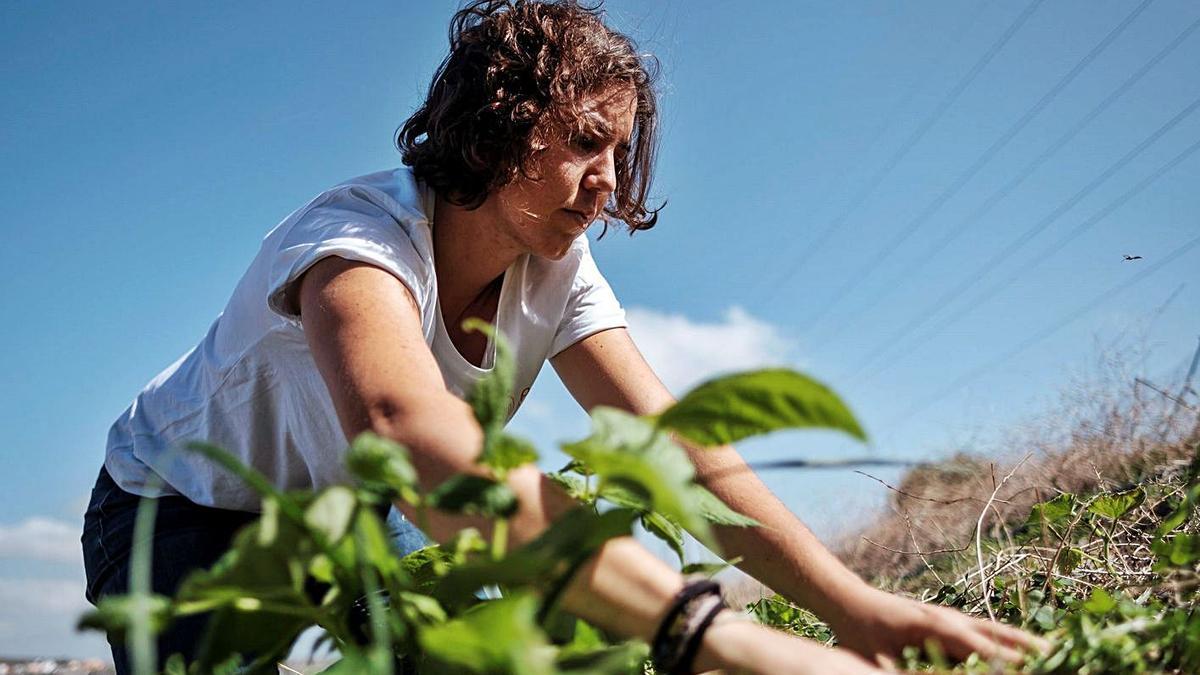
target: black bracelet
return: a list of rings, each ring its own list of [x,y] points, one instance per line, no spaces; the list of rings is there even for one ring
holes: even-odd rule
[[[724,600],[718,595],[706,606],[698,610],[696,614],[698,619],[689,633],[682,655],[672,675],[692,673],[692,664],[699,650],[704,634],[714,621],[719,613],[726,608]]]
[[[691,663],[698,649],[704,632],[724,606],[719,584],[707,579],[687,583],[673,598],[652,642],[651,649],[651,658],[657,672],[671,675],[690,672]]]

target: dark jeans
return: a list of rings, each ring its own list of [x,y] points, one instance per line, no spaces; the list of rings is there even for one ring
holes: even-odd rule
[[[159,497],[153,536],[151,588],[156,593],[172,596],[186,576],[194,570],[211,567],[228,548],[235,533],[243,526],[255,520],[258,514],[200,506],[181,496]],[[134,523],[140,497],[126,492],[116,485],[105,469],[101,468],[85,517],[82,541],[87,582],[86,593],[88,601],[94,604],[103,596],[127,593]],[[190,661],[193,657],[207,622],[207,615],[197,615],[174,622],[169,629],[160,635],[157,642],[159,670],[167,657],[177,652]],[[117,675],[131,673],[129,659],[123,640],[115,640],[109,636]]]
[[[225,553],[238,529],[258,518],[258,514],[200,506],[181,496],[158,497],[152,548],[152,591],[167,596],[173,596],[184,579],[195,570],[209,568]],[[141,497],[122,490],[102,466],[85,515],[82,543],[87,581],[86,597],[93,605],[103,596],[125,594],[128,590],[129,567],[136,514]],[[193,660],[208,619],[208,615],[195,615],[172,623],[169,629],[159,636],[157,649],[160,671],[166,658],[180,652],[188,662]],[[432,543],[393,507],[386,514],[388,536],[398,556],[405,555]],[[124,641],[108,637],[118,675],[131,672]],[[316,587],[310,589],[314,603],[322,595],[323,589]],[[406,662],[398,665],[397,673],[412,672]]]

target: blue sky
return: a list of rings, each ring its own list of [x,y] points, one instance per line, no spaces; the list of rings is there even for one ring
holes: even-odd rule
[[[996,452],[1003,432],[1051,405],[1059,391],[1115,344],[1134,374],[1166,382],[1189,360],[1200,329],[1200,246],[1184,248],[1200,234],[1200,156],[1179,156],[1200,138],[1200,116],[1186,112],[1199,95],[1200,34],[1187,33],[1200,10],[1184,0],[1011,2],[968,0],[924,3],[609,2],[610,19],[661,59],[662,141],[655,193],[669,202],[657,228],[631,238],[615,232],[592,246],[596,259],[630,313],[634,336],[677,392],[715,371],[790,363],[832,384],[854,408],[874,440],[869,448],[823,433],[783,434],[743,445],[750,459],[863,456],[932,458],[960,448]],[[61,3],[4,3],[0,25],[0,181],[4,330],[0,334],[3,511],[0,517],[0,653],[107,654],[101,639],[71,634],[82,578],[76,543],[86,497],[101,461],[108,427],[144,383],[201,338],[269,229],[314,194],[342,180],[398,164],[391,134],[414,109],[445,49],[446,25],[456,3]],[[780,497],[827,539],[880,507],[886,495],[879,484],[848,472],[773,472],[764,476]],[[545,446],[584,431],[586,421],[547,368],[513,425]]]

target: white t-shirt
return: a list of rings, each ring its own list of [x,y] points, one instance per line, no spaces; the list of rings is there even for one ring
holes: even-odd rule
[[[329,255],[370,263],[390,272],[410,289],[420,308],[424,335],[450,391],[461,398],[493,366],[494,344],[489,344],[481,369],[464,359],[448,337],[439,306],[430,221],[434,196],[406,167],[356,178],[324,192],[274,228],[202,341],[149,382],[109,430],[105,464],[117,485],[136,495],[180,494],[201,505],[248,511],[259,510],[259,496],[200,455],[180,449],[186,441],[203,440],[224,448],[283,488],[319,488],[349,481],[343,461],[347,443],[327,389],[313,361],[298,316],[283,304],[288,287],[318,260]],[[623,310],[591,258],[586,235],[581,235],[558,262],[523,254],[505,273],[495,322],[512,347],[516,360],[516,381],[509,419],[521,404],[546,359],[587,336],[609,328],[627,326]],[[151,478],[156,473],[167,484],[156,494]]]

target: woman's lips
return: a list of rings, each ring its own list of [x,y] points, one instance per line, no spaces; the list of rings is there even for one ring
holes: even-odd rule
[[[572,209],[565,209],[565,211],[573,216],[578,222],[580,224],[584,226],[588,225],[593,219],[588,214]]]

